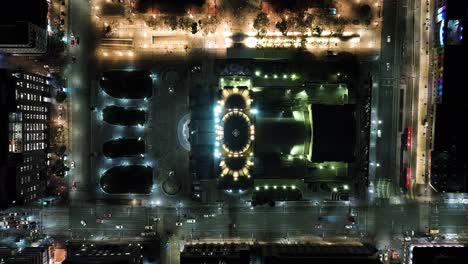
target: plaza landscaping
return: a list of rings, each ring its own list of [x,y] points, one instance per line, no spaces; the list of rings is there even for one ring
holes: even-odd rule
[[[102,176],[100,180],[100,185],[103,191],[109,194],[150,194],[153,186],[153,168],[149,166],[139,165],[130,165],[128,166],[117,166],[113,167],[105,172]]]
[[[122,99],[149,99],[152,95],[152,75],[150,72],[141,70],[130,71],[120,70],[113,70],[109,71],[103,72],[99,80],[99,84],[102,89],[109,95],[115,98]]]

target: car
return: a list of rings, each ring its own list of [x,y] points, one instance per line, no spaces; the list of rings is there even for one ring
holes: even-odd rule
[[[148,230],[152,230],[153,228],[153,226],[145,226],[145,229]]]
[[[175,225],[180,227],[181,226],[184,224],[181,222],[176,222]]]
[[[345,229],[352,229],[353,227],[353,225],[345,225]]]
[[[391,36],[389,35],[387,35],[387,43],[390,43],[391,41]]]
[[[196,219],[192,218],[188,219],[185,221],[188,223],[195,223],[196,221]]]
[[[198,65],[193,65],[191,68],[191,73],[200,73],[201,71],[201,65],[200,65],[196,64]]]
[[[143,232],[142,231],[141,236],[156,236],[156,232]]]
[[[96,221],[96,223],[100,223],[100,224],[104,223],[104,219],[97,218]]]
[[[72,34],[70,37],[70,45],[74,46],[76,44],[76,40],[74,36]]]
[[[158,222],[162,221],[161,220],[159,217],[155,217],[154,216],[153,221]]]
[[[330,56],[336,56],[338,53],[335,51],[331,50],[327,50],[327,55]]]
[[[70,165],[70,166],[72,169],[75,168],[75,163],[73,160]]]
[[[75,181],[73,181],[72,184],[72,189],[75,190],[76,190],[77,186],[77,182]]]
[[[86,226],[87,225],[85,221],[83,220],[81,220],[80,223],[82,226]]]
[[[76,37],[76,45],[79,45],[80,43],[80,38],[78,37]]]
[[[123,229],[123,225],[116,225],[115,228],[118,229]]]
[[[108,213],[103,215],[105,218],[111,218],[112,216],[112,214],[111,213]]]

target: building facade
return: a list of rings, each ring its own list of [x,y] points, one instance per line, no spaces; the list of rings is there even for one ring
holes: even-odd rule
[[[49,144],[50,105],[51,99],[49,82],[47,77],[24,72],[14,72],[6,70],[0,70],[2,85],[5,90],[2,94],[2,109],[7,109],[2,115],[1,121],[4,137],[2,137],[2,153],[6,153],[6,158],[1,160],[0,181],[1,185],[0,208],[29,203],[43,196],[46,185]]]

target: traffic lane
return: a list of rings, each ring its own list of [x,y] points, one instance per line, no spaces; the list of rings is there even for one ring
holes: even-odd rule
[[[70,179],[80,183],[80,191],[75,192],[71,195],[72,201],[84,198],[85,193],[81,192],[81,187],[87,183],[86,175],[89,175],[89,158],[89,145],[82,142],[89,142],[89,92],[87,82],[87,71],[90,64],[88,63],[89,57],[89,35],[91,31],[87,30],[90,28],[89,19],[82,18],[89,18],[89,3],[86,1],[70,1],[70,26],[75,35],[80,38],[80,45],[71,48],[71,54],[77,58],[77,62],[72,65],[72,70],[69,77],[70,97],[70,101],[73,105],[71,108],[72,113],[71,146],[71,158],[76,162],[76,167],[72,170]]]
[[[241,211],[233,216],[232,214],[222,214],[207,218],[200,219],[191,227],[196,231],[209,233],[215,231],[223,233],[230,233],[229,224],[236,224],[236,231],[243,232],[250,232],[254,234],[262,235],[266,232],[279,232],[279,233],[303,231],[307,233],[312,233],[316,232],[316,225],[320,224],[324,230],[336,230],[339,232],[346,233],[345,227],[347,219],[345,214],[329,214],[320,221],[318,219],[319,213],[316,211],[303,211],[300,215],[284,212],[281,210],[266,212],[243,212]]]
[[[378,178],[389,178],[389,174],[392,170],[392,161],[394,157],[393,147],[391,145],[392,140],[395,135],[392,128],[393,114],[393,86],[385,85],[380,85],[379,100],[378,118],[383,122],[377,126],[381,131],[381,138],[377,138],[376,151],[376,163],[381,164],[377,169]]]
[[[449,230],[451,226],[456,227],[460,227],[466,229],[468,229],[468,210],[466,207],[462,206],[447,206],[441,205],[443,206],[438,206],[437,214],[439,222],[439,225]]]

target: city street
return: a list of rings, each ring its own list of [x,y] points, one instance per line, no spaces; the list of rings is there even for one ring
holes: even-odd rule
[[[226,195],[214,189],[207,192],[211,202],[203,203],[190,200],[194,180],[201,180],[189,171],[190,151],[182,145],[177,134],[180,120],[190,113],[190,96],[219,86],[218,76],[232,54],[229,49],[235,41],[245,43],[247,52],[254,51],[256,47],[300,47],[299,33],[291,31],[283,35],[278,31],[267,31],[264,37],[257,39],[251,23],[230,21],[210,34],[193,34],[179,29],[171,31],[146,24],[147,17],[131,14],[106,16],[101,13],[104,0],[76,1],[68,0],[67,46],[72,35],[80,38],[80,44],[67,47],[70,59],[66,67],[70,107],[69,118],[70,158],[75,164],[66,179],[70,188],[70,206],[54,205],[30,208],[41,220],[41,232],[50,235],[58,235],[77,240],[142,240],[159,235],[167,246],[162,259],[175,264],[182,244],[189,241],[272,241],[284,243],[299,241],[325,242],[362,241],[374,243],[379,249],[394,248],[402,255],[403,240],[408,236],[424,237],[432,229],[444,234],[468,235],[467,205],[445,204],[440,197],[420,190],[427,190],[428,136],[424,122],[431,109],[430,30],[425,28],[431,23],[430,12],[434,7],[424,0],[399,0],[365,1],[374,6],[374,16],[370,25],[347,25],[343,34],[351,38],[343,42],[327,31],[318,37],[309,33],[304,49],[312,57],[323,58],[327,51],[350,52],[366,63],[364,74],[372,78],[369,159],[369,200],[329,203],[305,200],[298,202],[276,202],[276,206],[251,206],[251,201],[243,196]],[[112,195],[102,192],[98,180],[106,170],[116,165],[125,165],[130,163],[150,165],[154,169],[151,195],[124,194]],[[153,97],[145,99],[115,99],[101,90],[97,83],[103,71],[116,70],[148,70],[153,81]],[[141,137],[146,142],[146,153],[143,157],[110,159],[102,156],[102,143],[117,137]],[[109,124],[102,120],[102,109],[109,105],[115,105],[138,108],[147,112],[148,122],[143,126],[126,127]],[[169,178],[181,188],[174,194],[169,194],[162,188]],[[409,127],[414,135],[408,147],[402,138]],[[317,171],[315,180],[334,180],[323,170],[323,177]],[[408,166],[410,182],[402,176]],[[352,16],[348,6],[343,15]],[[238,31],[243,34],[241,41],[237,40]],[[354,217],[357,223],[350,223],[350,214]],[[214,98],[202,98],[207,102],[213,102]],[[195,65],[201,72],[191,72]],[[336,178],[339,171],[332,165]],[[275,68],[283,65],[275,62]],[[104,31],[113,31],[106,36]],[[325,66],[321,72],[328,72]],[[343,166],[351,171],[353,167]]]

